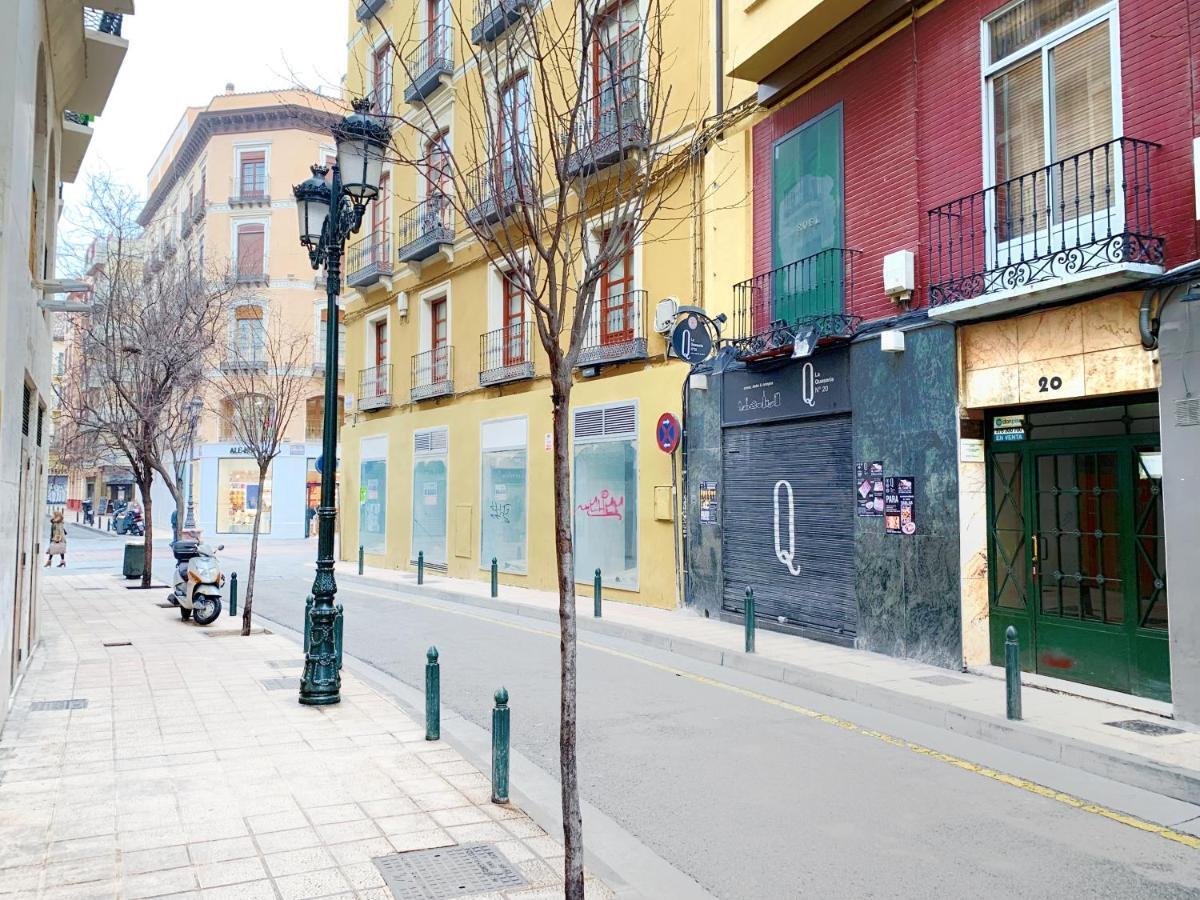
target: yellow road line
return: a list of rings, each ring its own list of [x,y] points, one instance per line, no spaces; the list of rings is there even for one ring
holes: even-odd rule
[[[580,640],[579,646],[624,659],[791,712],[913,752],[972,773],[1163,838],[1200,851],[1200,837],[1177,831],[1076,797],[1023,778],[1011,775],[881,732],[765,694],[657,662],[626,652]],[[387,599],[391,599],[433,610],[453,614],[528,633],[558,639],[558,632],[503,621],[487,615],[456,609],[399,594],[384,593],[353,587],[354,592]]]

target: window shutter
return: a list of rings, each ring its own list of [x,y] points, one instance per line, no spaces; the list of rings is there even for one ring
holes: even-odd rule
[[[604,411],[601,409],[575,410],[574,419],[574,436],[576,440],[599,437],[603,436],[603,417]]]
[[[604,430],[605,436],[623,435],[634,435],[636,431],[636,408],[632,403],[604,408]]]
[[[263,309],[257,306],[246,305],[237,308],[235,315],[238,320],[261,320],[264,318]]]
[[[239,274],[248,275],[257,275],[263,273],[265,236],[263,224],[246,224],[238,227],[237,261]]]
[[[31,390],[27,383],[23,388],[22,423],[22,434],[28,437],[30,429],[31,407],[32,401]]]

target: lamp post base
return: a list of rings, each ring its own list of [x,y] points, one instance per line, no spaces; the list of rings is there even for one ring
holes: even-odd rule
[[[303,705],[332,705],[340,702],[340,649],[337,638],[342,614],[340,608],[326,604],[311,606],[310,641],[306,653],[305,666],[301,684],[299,702]]]

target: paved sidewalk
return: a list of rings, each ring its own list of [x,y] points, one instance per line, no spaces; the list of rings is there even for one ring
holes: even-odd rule
[[[1053,690],[1072,686],[1031,675],[1023,675],[1023,722],[1009,722],[1005,716],[1005,693],[1002,672],[991,667],[965,673],[759,629],[754,656],[744,653],[743,625],[704,617],[690,610],[664,610],[605,600],[602,619],[593,619],[590,591],[577,602],[581,634],[604,633],[812,690],[818,693],[871,706],[1193,803],[1200,803],[1200,729],[1164,718],[1170,706],[1095,690],[1098,699]],[[366,567],[363,576],[355,576],[353,564],[340,565],[338,579],[557,621],[557,595],[501,584],[498,599],[492,599],[488,582],[449,578],[427,571],[424,585],[417,586],[414,572]],[[1179,733],[1145,734],[1108,724],[1131,721],[1167,727]]]
[[[518,809],[490,804],[490,781],[444,742],[425,742],[423,726],[352,674],[344,673],[341,704],[310,709],[296,703],[302,656],[294,642],[265,632],[241,639],[228,616],[207,629],[182,622],[176,610],[158,608],[159,592],[125,591],[122,580],[60,574],[43,579],[42,643],[18,692],[0,741],[0,896],[61,898],[226,897],[231,898],[392,897],[372,859],[395,852],[491,841],[527,880],[526,886],[476,897],[536,900],[561,896],[562,847]],[[32,710],[33,702],[74,700],[76,709]],[[606,886],[589,876],[588,898],[613,897]]]

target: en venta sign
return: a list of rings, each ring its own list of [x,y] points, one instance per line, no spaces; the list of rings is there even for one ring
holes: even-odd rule
[[[847,412],[851,409],[848,370],[848,356],[845,348],[820,353],[808,359],[795,361],[771,371],[740,369],[725,370],[722,379],[722,424],[729,426]]]

